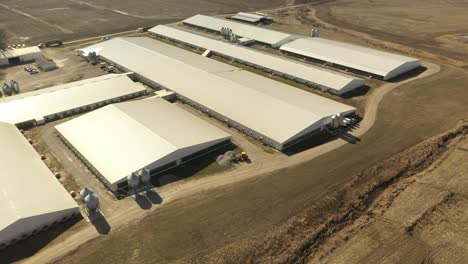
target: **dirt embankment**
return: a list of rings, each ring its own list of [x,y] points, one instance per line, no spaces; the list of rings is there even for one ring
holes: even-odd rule
[[[310,208],[304,213],[293,218],[285,224],[262,238],[254,241],[243,241],[224,248],[208,257],[206,261],[220,263],[308,263],[312,258],[316,261],[335,249],[333,245],[322,248],[325,241],[331,238],[336,240],[347,241],[361,230],[373,222],[374,216],[382,214],[392,203],[399,193],[407,187],[412,181],[413,176],[441,162],[448,152],[454,149],[457,143],[468,134],[468,120],[462,120],[457,127],[446,133],[429,139],[365,170],[356,175],[350,183],[332,192],[316,203],[315,207]],[[406,223],[405,232],[411,233],[426,214],[449,202],[454,193],[447,192],[443,194],[437,202],[418,216],[411,219]]]

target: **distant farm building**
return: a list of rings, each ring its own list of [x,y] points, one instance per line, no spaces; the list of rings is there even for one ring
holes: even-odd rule
[[[117,38],[106,42],[97,44],[77,52],[83,54],[98,50],[98,54],[102,59],[112,63],[121,69],[133,72],[136,79],[156,89],[169,89],[176,93],[179,99],[228,125],[254,138],[279,150],[287,148],[321,131],[332,122],[332,117],[337,114],[348,115],[355,112],[355,108],[334,101],[287,85],[235,67],[202,56],[149,38]]]
[[[29,62],[33,61],[42,57],[42,53],[40,49],[39,48],[34,46],[35,47],[16,48],[4,49],[0,49],[0,66],[4,66],[17,64],[25,62]]]
[[[219,55],[228,59],[245,64],[264,71],[270,73],[325,91],[340,95],[353,90],[366,84],[362,79],[339,73],[297,61],[272,54],[234,44],[226,41],[215,39],[180,29],[163,25],[159,25],[149,30],[150,34],[177,42],[196,48],[209,50],[214,54]]]
[[[3,170],[0,174],[0,208],[1,212],[0,223],[0,249],[24,239],[46,228],[79,214],[79,207],[44,163],[31,145],[14,125],[0,122],[0,144],[3,148],[0,152],[0,166]]]
[[[35,60],[35,62],[38,68],[45,72],[52,71],[58,68],[55,62],[52,60],[47,59],[43,57],[40,58]]]
[[[413,70],[421,65],[421,61],[417,59],[392,53],[335,41],[316,37],[312,38],[301,38],[284,45],[279,49],[284,52],[308,58],[319,62],[326,63],[335,67],[351,71],[368,76],[375,77],[384,80],[388,80],[406,72]]]
[[[254,13],[250,13],[240,12],[230,17],[231,19],[249,23],[257,24],[258,23],[263,23],[268,22],[272,20],[271,18],[264,14]]]
[[[146,88],[130,80],[126,74],[119,75],[112,74],[56,86],[38,90],[0,99],[0,121],[17,125],[20,128],[28,128],[78,113],[88,111],[109,104],[132,98],[146,94]]]
[[[299,36],[274,30],[272,30],[256,26],[224,19],[201,15],[197,15],[187,19],[182,22],[185,24],[201,28],[219,33],[221,32],[222,28],[228,28],[232,30],[232,33],[238,36],[256,40],[256,41],[276,48],[282,45],[299,38]]]
[[[105,184],[112,191],[119,196],[131,193],[127,178],[133,174],[139,175],[146,173],[153,178],[170,169],[230,144],[230,135],[225,132],[177,106],[159,98],[148,99],[110,105],[59,125],[55,127],[64,141],[91,169]]]

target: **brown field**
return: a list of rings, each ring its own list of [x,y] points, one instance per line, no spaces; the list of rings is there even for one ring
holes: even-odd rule
[[[138,220],[113,229],[108,235],[97,237],[54,263],[307,263],[327,262],[332,263],[420,262],[461,263],[466,257],[466,192],[466,166],[467,161],[466,122],[460,125],[460,120],[468,118],[467,73],[458,57],[461,50],[454,51],[446,46],[441,46],[436,38],[427,37],[428,32],[439,32],[440,36],[462,31],[463,23],[442,18],[441,8],[453,8],[447,1],[411,1],[410,6],[418,4],[425,7],[426,20],[432,23],[447,23],[438,30],[430,31],[425,23],[406,24],[390,15],[397,10],[404,10],[406,15],[421,16],[417,8],[408,8],[409,1],[350,1],[273,11],[279,23],[272,26],[306,34],[312,25],[322,27],[322,35],[336,39],[420,56],[440,64],[442,70],[434,75],[405,84],[388,93],[380,104],[374,126],[354,144],[347,144],[307,162],[212,189],[202,189],[181,199],[175,199]],[[378,3],[382,8],[367,8],[360,12],[346,13],[350,16],[385,17],[380,26],[387,34],[379,33],[371,23],[357,26],[349,22],[341,24],[331,10],[361,9]],[[399,23],[414,34],[408,41],[397,31],[393,25]],[[451,1],[455,7],[464,7],[461,1]],[[133,10],[125,10],[142,16],[150,14]],[[125,11],[124,5],[118,9]]]
[[[369,34],[375,37],[423,50],[455,60],[465,65],[468,60],[468,47],[459,35],[468,34],[468,0],[453,0],[449,1],[433,0],[424,1],[420,0],[413,1],[397,0],[390,1],[382,0],[370,0],[364,1],[344,0],[316,6],[317,14],[323,20],[335,25]]]
[[[0,5],[0,31],[4,31],[7,37],[7,43],[21,43],[36,44],[46,39],[59,38],[69,40],[130,30],[140,27],[153,26],[162,23],[179,20],[198,13],[214,14],[235,12],[241,10],[257,9],[277,6],[284,4],[285,0],[240,1],[218,0],[198,0],[152,1],[138,0],[134,1],[116,0],[111,1],[95,0],[46,0],[42,1],[28,0],[23,1],[9,0],[1,0]]]
[[[466,198],[468,182],[466,175],[468,171],[467,153],[468,141],[466,135],[468,131],[468,123],[465,123],[465,131],[457,135],[446,147],[445,153],[426,170],[392,184],[375,199],[369,209],[359,217],[353,223],[326,240],[315,253],[308,257],[308,263],[363,263],[392,262],[392,260],[403,260],[407,263],[464,263],[468,257],[468,245],[466,225],[468,218],[468,202]]]

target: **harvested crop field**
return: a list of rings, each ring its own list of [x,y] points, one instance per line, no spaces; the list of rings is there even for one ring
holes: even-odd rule
[[[387,262],[396,259],[404,260],[409,263],[463,263],[468,257],[468,235],[465,225],[468,220],[468,205],[467,194],[468,180],[466,176],[468,172],[468,140],[467,136],[468,128],[468,122],[465,121],[456,129],[420,144],[401,157],[411,163],[418,159],[421,164],[430,161],[431,165],[416,174],[411,170],[409,175],[404,174],[389,182],[389,186],[382,192],[377,192],[376,196],[369,199],[368,208],[362,212],[356,214],[351,224],[346,226],[325,240],[322,245],[313,251],[306,259],[311,263],[364,263]]]
[[[23,1],[9,0],[1,0],[0,5],[0,30],[5,32],[8,43],[19,43],[36,44],[44,40],[52,38],[61,38],[65,40],[70,40],[130,30],[134,30],[139,27],[155,26],[156,24],[180,20],[198,13],[214,14],[235,12],[241,10],[255,9],[278,6],[284,4],[285,0],[263,1],[194,0],[188,1],[179,0],[173,1],[147,1],[143,0],[129,1],[120,0],[116,1],[88,0],[47,0],[41,1],[27,0]]]
[[[461,36],[468,32],[468,2],[464,0],[443,1],[439,0],[414,0],[410,1],[400,0],[387,1],[383,0],[371,0],[367,1],[351,0],[334,1],[316,6],[317,16],[328,23],[368,34],[378,38],[420,49],[455,60],[465,66],[468,59],[468,47]]]

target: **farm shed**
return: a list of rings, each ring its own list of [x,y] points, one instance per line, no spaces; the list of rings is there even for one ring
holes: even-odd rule
[[[17,125],[20,128],[27,128],[42,124],[46,122],[63,118],[78,113],[91,110],[108,104],[132,98],[146,94],[146,89],[141,85],[136,84],[128,78],[126,74],[111,74],[52,87],[24,93],[13,96],[0,99],[0,121]]]
[[[232,16],[231,15],[231,19],[254,24],[263,22],[272,19],[265,15],[264,15],[249,13],[244,12],[240,12],[236,14]]]
[[[298,39],[282,46],[280,50],[287,53],[309,58],[316,61],[330,64],[335,67],[352,71],[361,74],[378,78],[384,80],[389,80],[399,75],[414,69],[421,65],[421,61],[417,59],[392,53],[350,44],[335,41],[316,37],[314,38],[306,38]]]
[[[129,193],[127,177],[135,173],[140,176],[146,169],[152,177],[156,176],[169,169],[230,144],[230,135],[174,104],[168,102],[161,98],[151,98],[147,99],[110,105],[59,125],[56,128],[64,142],[82,158],[108,188],[119,196]]]
[[[236,129],[254,138],[279,150],[287,148],[320,131],[332,121],[332,116],[340,113],[344,115],[354,113],[355,108],[334,101],[223,63],[196,54],[149,38],[118,38],[94,45],[88,48],[92,50],[100,49],[99,56],[103,59],[114,64],[124,70],[131,71],[138,80],[156,89],[164,88],[174,91],[179,99]],[[85,48],[82,53],[87,53]]]
[[[34,46],[34,47],[17,48],[0,50],[0,66],[4,66],[16,64],[20,63],[33,61],[42,57],[42,53],[40,49],[39,48]]]
[[[43,57],[40,58],[35,60],[35,62],[38,68],[45,72],[52,71],[58,68],[55,62],[52,60],[47,59]]]
[[[353,90],[366,84],[362,79],[342,74],[311,65],[257,50],[244,47],[228,42],[204,36],[184,30],[163,25],[159,25],[149,30],[150,34],[167,39],[193,47],[208,50],[215,54],[237,62],[245,64],[269,73],[273,73],[277,75],[309,86],[324,91],[340,95]]]
[[[16,127],[11,124],[0,122],[0,141],[3,151],[0,152],[0,166],[2,171],[0,174],[1,185],[0,186],[0,208],[1,212],[0,223],[0,249],[24,239],[37,232],[67,219],[75,215],[79,214],[79,209],[76,203],[59,182],[41,159],[39,155]]]
[[[284,44],[298,38],[299,36],[274,30],[263,28],[258,26],[250,25],[229,20],[223,19],[202,15],[197,15],[187,19],[182,22],[185,24],[201,28],[219,33],[223,27],[232,29],[233,34],[240,36],[256,40],[258,42],[266,44],[275,48],[279,47]]]

